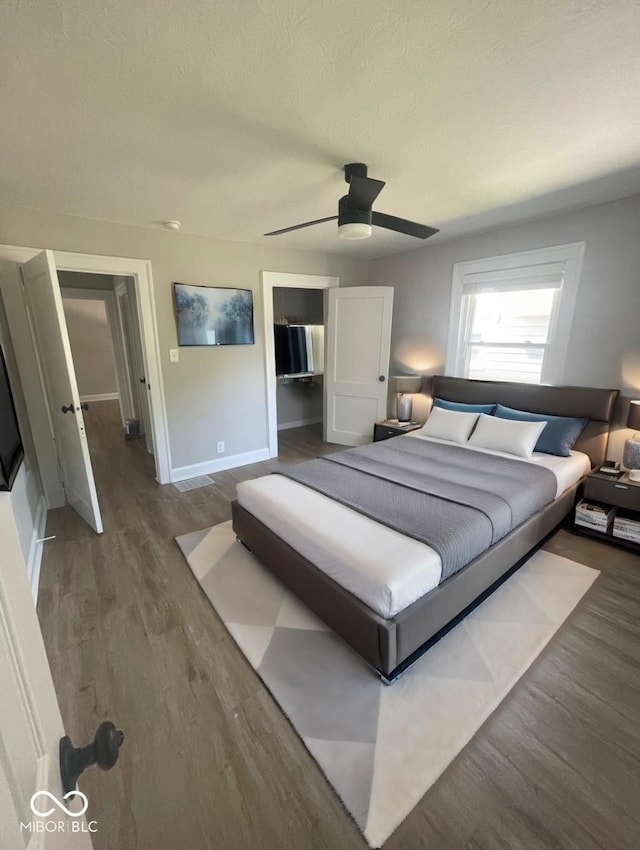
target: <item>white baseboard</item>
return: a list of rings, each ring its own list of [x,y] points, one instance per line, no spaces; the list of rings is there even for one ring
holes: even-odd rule
[[[278,431],[283,430],[314,424],[323,423],[323,416],[318,417],[300,420],[292,421],[286,423],[282,423],[278,424],[277,429]]]
[[[214,473],[220,471],[263,461],[269,459],[269,450],[266,448],[244,453],[223,457],[215,460],[211,460],[196,464],[171,469],[170,480],[172,483],[185,480],[199,476]]]
[[[82,402],[92,402],[110,400],[119,400],[119,395],[116,391],[115,393],[95,394],[83,395],[79,397]]]
[[[44,497],[41,497],[37,506],[27,565],[27,572],[33,598],[37,605],[39,582],[44,543],[40,542],[45,535],[47,512]]]

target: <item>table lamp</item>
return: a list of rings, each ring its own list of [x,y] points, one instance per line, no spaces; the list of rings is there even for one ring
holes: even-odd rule
[[[394,385],[396,393],[396,417],[401,425],[410,422],[412,413],[412,398],[411,394],[419,392],[421,388],[421,376],[417,375],[403,375],[394,377]]]
[[[629,470],[629,480],[640,482],[640,443],[637,432],[633,438],[627,439],[624,446],[623,463],[625,467]],[[640,401],[635,400],[630,402],[627,420],[626,427],[640,432]]]

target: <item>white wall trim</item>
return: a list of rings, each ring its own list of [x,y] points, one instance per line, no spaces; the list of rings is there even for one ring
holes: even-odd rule
[[[95,394],[83,395],[79,397],[82,402],[91,402],[111,400],[119,400],[120,397],[118,392],[113,393]]]
[[[263,461],[268,460],[270,456],[268,450],[266,448],[228,456],[216,460],[212,460],[186,466],[175,468],[171,470],[171,482],[177,482],[204,475]]]
[[[27,563],[27,574],[33,598],[35,604],[37,604],[40,574],[43,551],[43,544],[42,539],[45,534],[47,515],[47,510],[44,495],[39,500],[37,507]]]
[[[285,430],[298,427],[302,427],[308,425],[322,423],[323,421],[323,416],[317,417],[292,421],[284,423],[279,423],[277,427],[277,431]]]
[[[549,365],[545,369],[553,378],[552,383],[561,384],[564,378],[564,372],[569,344],[569,334],[561,330],[571,328],[573,319],[586,242],[576,242],[562,245],[455,263],[453,268],[445,374],[454,376],[458,375],[458,354],[461,337],[463,333],[462,318],[463,285],[465,276],[508,271],[547,264],[558,263],[563,265],[564,275],[559,306],[554,325],[550,329],[550,342],[548,356]]]
[[[59,270],[132,277],[135,282],[146,375],[150,389],[150,402],[153,430],[156,477],[159,483],[168,483],[171,479],[171,463],[166,404],[161,368],[161,359],[151,263],[146,260],[85,254],[72,252],[54,251],[56,266]],[[0,245],[0,258],[21,264],[47,248]]]
[[[277,401],[276,397],[277,385],[273,328],[274,321],[273,306],[273,288],[278,287],[317,289],[327,289],[340,286],[340,278],[332,276],[301,274],[279,272],[261,271],[261,279],[264,331],[264,353],[268,432],[268,457],[275,457],[278,453],[278,444]]]

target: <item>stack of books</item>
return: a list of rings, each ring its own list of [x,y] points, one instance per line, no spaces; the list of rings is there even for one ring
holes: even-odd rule
[[[589,502],[582,500],[577,505],[575,511],[575,524],[596,530],[604,533],[608,532],[614,520],[616,513],[615,507],[595,502]]]
[[[613,527],[613,534],[614,536],[640,544],[640,519],[622,514],[615,516]]]

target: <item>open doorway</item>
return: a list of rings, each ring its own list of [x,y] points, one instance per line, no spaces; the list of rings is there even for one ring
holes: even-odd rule
[[[68,504],[96,531],[102,531],[102,526],[83,415],[67,331],[58,272],[67,271],[132,279],[138,316],[131,321],[138,329],[142,347],[143,374],[151,415],[149,428],[145,424],[146,438],[152,440],[153,456],[140,444],[137,453],[162,485],[172,479],[165,400],[161,374],[151,265],[145,260],[63,252],[16,246],[0,245],[0,289],[4,298],[8,326],[11,334],[41,481],[44,506],[48,510]],[[104,453],[105,468],[117,475],[116,464]],[[122,447],[122,414],[118,409],[118,438]]]
[[[143,357],[135,282],[132,277],[61,270],[58,274],[61,289],[65,317],[81,402],[84,408],[90,453],[109,448],[112,440],[127,439],[144,448],[149,454],[153,454],[151,419]],[[149,469],[151,476],[154,471],[151,463]]]
[[[322,289],[286,287],[273,287],[273,305],[277,385],[276,390],[277,432],[304,426],[322,425],[323,416],[324,338],[324,301]]]
[[[278,431],[314,422],[322,422],[326,405],[323,379],[316,375],[306,375],[312,380],[294,379],[290,381],[277,375],[274,335],[275,323],[282,320],[305,319],[302,323],[318,321],[324,325],[324,300],[325,290],[339,286],[339,278],[330,276],[272,272],[263,271],[261,275],[262,285],[265,357],[265,372],[267,392],[268,436],[269,457],[278,456]],[[324,353],[322,352],[322,370],[324,373]],[[307,290],[311,292],[308,299],[305,294]]]

